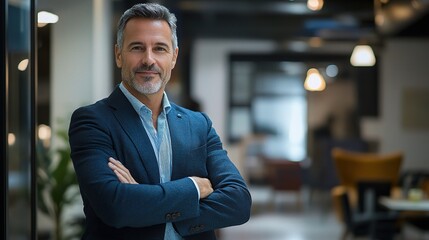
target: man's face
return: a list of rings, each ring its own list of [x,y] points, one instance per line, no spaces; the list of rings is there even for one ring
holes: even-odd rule
[[[132,93],[137,94],[149,95],[165,91],[165,86],[171,77],[171,72],[175,65],[178,53],[178,49],[173,49],[172,44],[171,31],[167,22],[162,20],[155,20],[140,18],[133,18],[126,23],[123,35],[123,44],[122,49],[115,45],[115,54],[117,66],[122,69],[122,79],[125,84],[129,86]]]

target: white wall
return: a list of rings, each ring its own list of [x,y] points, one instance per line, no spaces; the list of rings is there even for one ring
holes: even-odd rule
[[[402,39],[394,39],[387,41],[383,51],[381,62],[381,83],[380,87],[381,91],[381,119],[380,146],[382,152],[388,152],[400,150],[404,152],[405,156],[405,160],[403,166],[404,169],[429,169],[429,129],[407,129],[402,126],[402,92],[404,88],[415,87],[427,89],[429,92],[429,64],[427,56],[429,52],[429,39],[424,40]],[[429,111],[429,105],[420,111]]]
[[[91,103],[98,99],[107,96],[111,90],[112,76],[113,46],[110,29],[112,17],[110,10],[110,1],[98,0],[77,0],[73,1],[65,0],[44,0],[42,6],[49,6],[48,10],[53,12],[59,16],[59,21],[52,26],[51,47],[51,124],[54,130],[63,125],[58,126],[58,120],[62,120],[66,122],[66,128],[72,111],[83,104]]]

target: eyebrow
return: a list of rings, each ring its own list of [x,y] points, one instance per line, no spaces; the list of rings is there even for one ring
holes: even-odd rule
[[[170,46],[168,44],[161,42],[157,42],[159,43],[154,44],[158,46],[163,46],[169,49],[170,49]]]
[[[169,49],[170,49],[170,46],[167,44],[163,42],[158,42],[154,44],[157,46],[163,46]],[[133,42],[132,42],[128,44],[128,47],[138,45],[145,45],[141,42],[137,41]]]

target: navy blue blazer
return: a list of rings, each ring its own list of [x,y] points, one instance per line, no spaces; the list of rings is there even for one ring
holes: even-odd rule
[[[77,176],[84,205],[86,220],[85,232],[82,239],[116,239],[155,239],[159,240],[163,239],[166,222],[172,222],[177,232],[186,239],[216,239],[214,229],[245,223],[250,217],[251,197],[243,179],[223,148],[219,137],[215,131],[210,120],[205,114],[191,111],[173,104],[167,117],[171,136],[173,161],[171,181],[161,184],[157,162],[152,146],[138,115],[120,89],[117,87],[110,96],[91,105],[77,109],[72,116],[69,131],[69,138],[71,149],[71,156]],[[134,178],[139,184],[122,184],[107,164],[109,156],[119,160],[127,167]],[[189,175],[209,178],[215,191],[205,199],[199,200],[196,188]]]

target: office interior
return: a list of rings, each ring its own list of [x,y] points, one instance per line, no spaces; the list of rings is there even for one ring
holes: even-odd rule
[[[107,96],[120,81],[120,72],[114,64],[114,47],[117,21],[125,9],[139,2],[155,2],[163,4],[176,14],[178,21],[179,59],[166,90],[171,101],[192,109],[203,111],[209,115],[231,158],[247,182],[253,198],[251,219],[246,224],[220,230],[218,238],[222,240],[272,240],[343,239],[347,226],[337,211],[332,189],[342,184],[331,151],[335,147],[377,155],[402,154],[402,161],[396,177],[398,190],[403,191],[403,175],[412,173],[429,176],[429,78],[429,0],[365,0],[353,1],[331,0],[237,0],[233,1],[187,0],[138,1],[134,0],[4,0],[0,5],[1,27],[1,137],[1,231],[3,239],[79,239],[83,220],[82,205],[68,155],[66,133],[71,113],[76,107],[92,103]],[[355,66],[349,61],[356,45],[370,45],[376,60],[368,66]],[[429,228],[419,228],[405,222],[394,235],[393,239],[429,239]],[[312,89],[307,84],[311,68],[324,85]],[[38,22],[42,10],[58,16],[57,21],[43,24]],[[367,234],[359,239],[372,239]],[[420,198],[427,199],[427,191]]]

